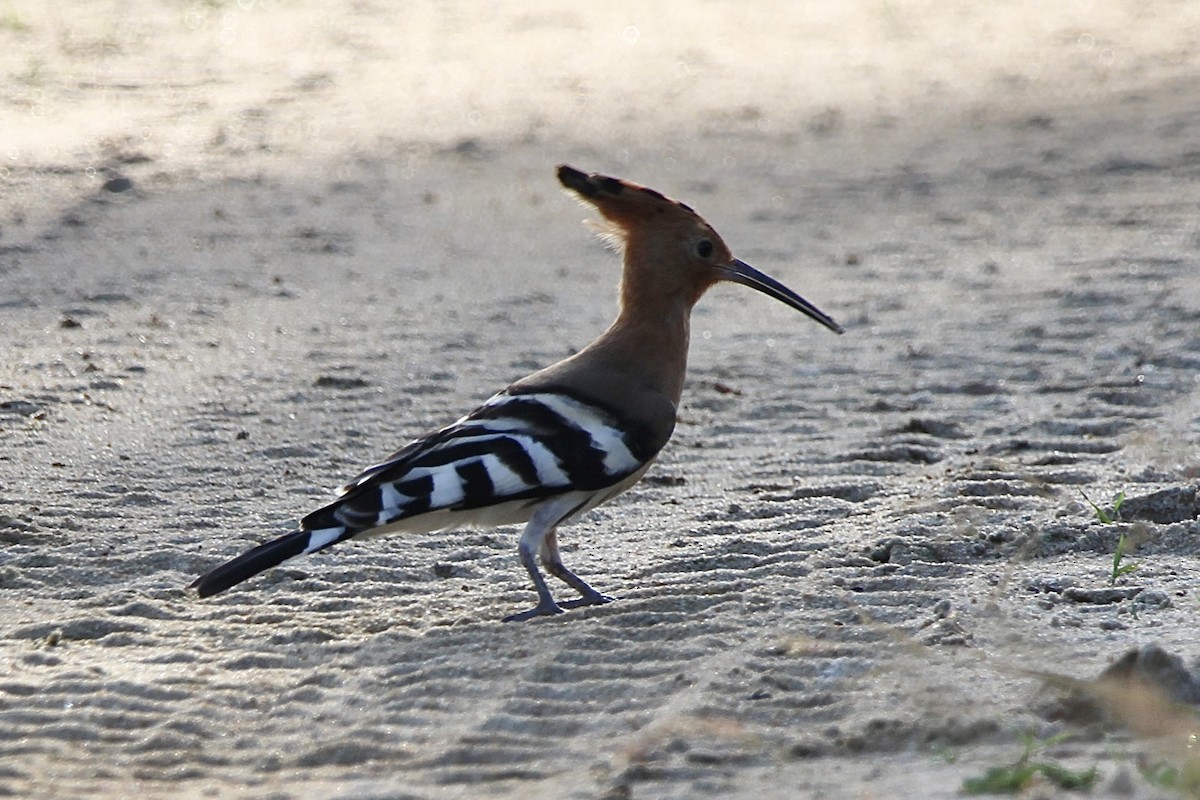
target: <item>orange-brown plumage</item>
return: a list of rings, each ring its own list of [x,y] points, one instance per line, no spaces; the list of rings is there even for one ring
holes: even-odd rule
[[[686,372],[691,310],[708,288],[722,280],[745,282],[738,270],[749,267],[736,259],[718,233],[693,209],[654,190],[627,181],[596,174],[587,174],[564,164],[557,169],[560,182],[601,213],[605,223],[602,235],[620,249],[624,259],[618,317],[602,335],[574,356],[518,382],[521,386],[561,384],[593,394],[598,392],[618,398],[636,415],[645,416],[668,438],[674,422],[673,414],[668,427],[660,399],[667,399],[674,410],[679,405]],[[750,274],[773,284],[768,292],[840,333],[841,327],[803,300],[779,295],[778,290],[790,292],[755,270]]]

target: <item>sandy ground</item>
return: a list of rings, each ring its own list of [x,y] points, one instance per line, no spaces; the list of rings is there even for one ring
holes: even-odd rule
[[[1122,654],[1155,644],[1187,665],[1200,655],[1196,624],[1200,542],[1200,5],[1193,2],[833,3],[484,3],[160,2],[58,3],[0,2],[0,788],[0,795],[36,798],[950,798],[971,777],[1021,756],[1023,737],[1068,735],[1042,757],[1075,770],[1098,769],[1092,797],[1168,797],[1137,765],[1186,762],[1193,717],[1154,706],[1157,691],[1102,694],[1101,711],[1061,693],[1066,681],[1091,681]],[[208,602],[182,589],[196,574],[289,527],[361,466],[469,408],[498,387],[587,343],[612,315],[618,263],[577,224],[585,213],[556,188],[552,167],[562,161],[643,182],[698,207],[743,258],[787,282],[847,325],[841,338],[741,287],[719,287],[696,310],[691,374],[675,438],[644,484],[563,532],[567,562],[619,603],[523,625],[497,621],[532,602],[510,528],[352,544],[278,569]],[[1110,581],[1120,534],[1136,542],[1136,570]],[[1107,507],[1119,491],[1127,497],[1118,522],[1101,523],[1080,493]],[[1196,682],[1176,665],[1175,698],[1196,701]],[[1025,796],[1065,794],[1045,779]]]

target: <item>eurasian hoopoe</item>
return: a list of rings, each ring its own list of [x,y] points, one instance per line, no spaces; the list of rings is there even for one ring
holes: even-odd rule
[[[509,621],[562,613],[562,609],[610,602],[561,563],[556,527],[627,490],[641,478],[673,432],[685,376],[691,309],[709,287],[723,279],[749,286],[804,313],[839,334],[843,329],[832,319],[784,285],[735,258],[715,230],[689,207],[646,187],[562,165],[557,171],[559,181],[602,214],[608,234],[623,247],[624,261],[618,318],[599,338],[573,356],[517,381],[459,420],[409,444],[340,488],[338,500],[304,517],[299,530],[263,544],[205,574],[192,584],[202,597],[213,595],[297,555],[312,553],[351,538],[395,532],[427,532],[463,527],[525,523],[517,552],[539,595],[535,608],[505,618]],[[580,598],[556,603],[534,559],[577,592]]]

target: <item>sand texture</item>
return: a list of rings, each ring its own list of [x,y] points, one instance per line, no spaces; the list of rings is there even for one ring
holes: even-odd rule
[[[964,780],[1019,758],[1025,736],[1055,740],[1040,757],[1075,771],[1098,770],[1090,797],[1173,797],[1138,765],[1190,763],[1200,567],[1200,4],[1184,0],[975,3],[888,2],[330,3],[311,0],[43,2],[8,0],[0,9],[0,793],[25,798],[539,798],[599,800],[694,798],[955,798]],[[674,439],[641,485],[561,532],[565,561],[617,603],[519,625],[498,621],[534,601],[509,528],[347,543],[202,601],[183,589],[198,574],[293,525],[344,480],[412,437],[452,420],[510,381],[581,348],[612,319],[619,262],[578,223],[589,214],[556,186],[560,161],[642,182],[697,207],[742,258],[795,288],[847,327],[842,337],[744,287],[718,286],[695,310],[690,375]],[[1066,690],[1133,652],[1156,678],[1073,698]],[[1113,577],[1114,552],[1124,534],[1135,570]],[[1024,796],[1078,796],[1045,779]],[[1104,523],[1083,496],[1108,510],[1121,492],[1120,518]]]

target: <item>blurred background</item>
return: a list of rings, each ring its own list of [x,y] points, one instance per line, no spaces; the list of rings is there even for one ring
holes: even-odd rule
[[[331,4],[303,0],[43,2],[6,0],[0,4],[0,221],[7,231],[37,204],[33,183],[51,193],[67,174],[102,182],[97,171],[116,158],[152,160],[159,170],[204,170],[238,157],[284,169],[365,152],[386,154],[415,168],[431,148],[457,148],[467,155],[526,143],[545,149],[593,148],[610,170],[634,163],[695,159],[716,168],[786,159],[818,172],[832,160],[843,170],[966,139],[984,147],[1013,125],[1044,134],[1073,120],[1152,112],[1158,102],[1195,108],[1197,67],[1200,63],[1200,5],[1188,0],[1069,0],[1051,5],[1031,0],[998,3],[885,0],[736,3],[731,2],[597,3],[352,2]]]

